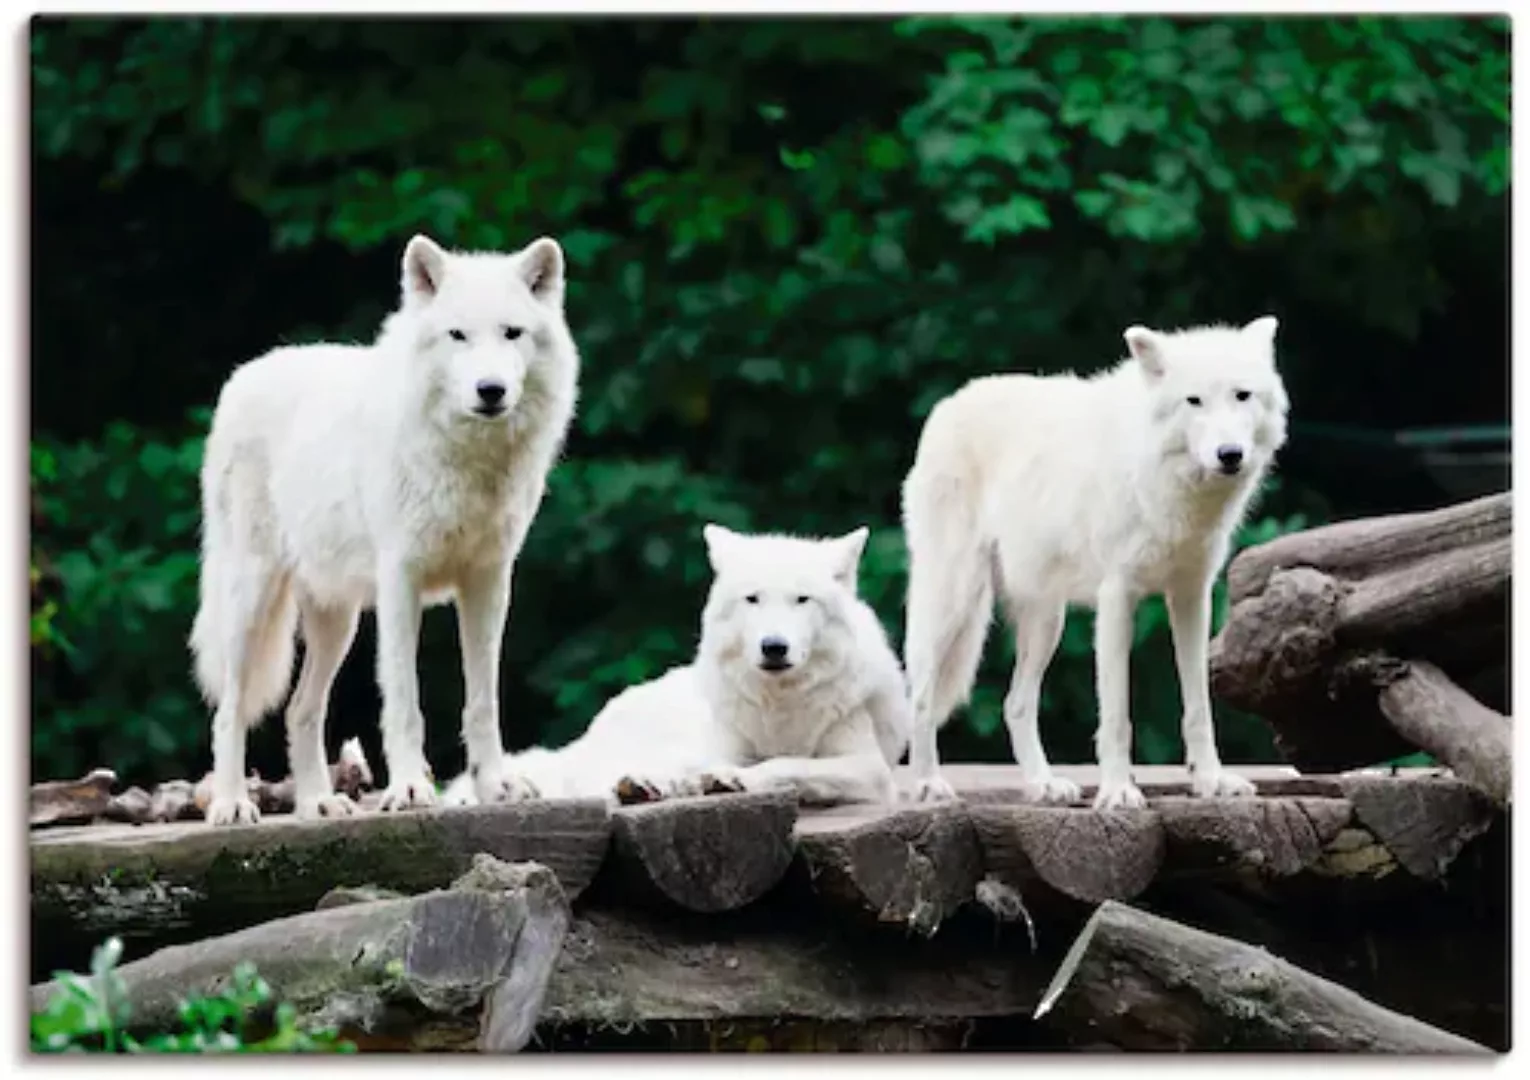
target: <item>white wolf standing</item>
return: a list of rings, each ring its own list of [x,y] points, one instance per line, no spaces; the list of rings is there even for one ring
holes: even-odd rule
[[[1094,605],[1100,780],[1095,807],[1142,806],[1143,797],[1132,781],[1128,674],[1135,605],[1144,594],[1163,593],[1167,601],[1183,703],[1182,731],[1196,795],[1246,795],[1253,786],[1222,768],[1213,733],[1207,667],[1212,584],[1228,552],[1231,535],[1286,436],[1287,396],[1273,360],[1276,319],[1267,315],[1240,329],[1218,326],[1164,333],[1134,325],[1123,333],[1132,358],[1095,377],[1001,375],[977,379],[937,405],[926,422],[902,498],[910,564],[905,655],[916,716],[909,758],[917,799],[951,798],[951,788],[939,777],[935,730],[968,698],[996,594],[1015,628],[1015,669],[1002,711],[1026,786],[1041,801],[1074,802],[1079,786],[1052,774],[1038,733],[1040,681],[1059,642],[1067,603]]]
[[[609,701],[578,740],[558,750],[535,749],[508,757],[508,769],[528,790],[546,798],[613,797],[623,779],[659,795],[700,794],[709,779],[722,787],[748,791],[791,789],[803,802],[896,801],[892,769],[906,749],[911,720],[903,671],[873,610],[855,594],[858,564],[868,533],[864,527],[838,539],[818,541],[779,535],[741,535],[711,524],[703,532],[715,577],[703,613],[696,661],[623,691]],[[445,801],[462,805],[476,801],[469,772],[449,785]]]
[[[285,719],[299,816],[350,814],[354,804],[333,792],[324,755],[324,723],[331,683],[353,640],[360,610],[376,608],[384,749],[390,782],[381,804],[387,810],[435,802],[426,755],[415,664],[422,607],[455,599],[467,694],[461,729],[481,800],[498,801],[515,795],[503,771],[498,702],[499,663],[511,589],[511,573],[576,407],[578,355],[563,313],[565,260],[557,242],[545,237],[512,254],[449,252],[416,235],[403,252],[401,303],[370,346],[322,344],[278,349],[237,368],[221,392],[204,452],[201,599],[190,640],[198,683],[213,705],[214,771],[209,823],[254,822],[259,816],[243,784],[246,729],[279,704],[288,690],[299,616],[307,655]]]

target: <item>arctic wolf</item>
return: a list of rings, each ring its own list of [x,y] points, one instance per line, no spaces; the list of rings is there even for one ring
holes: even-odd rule
[[[498,705],[499,663],[511,589],[511,573],[576,407],[578,355],[563,313],[565,260],[557,242],[545,237],[512,254],[452,253],[417,235],[403,251],[401,303],[370,346],[320,344],[277,349],[236,369],[221,392],[205,448],[200,605],[190,639],[197,681],[213,706],[214,791],[205,817],[214,825],[259,819],[243,785],[245,730],[282,702],[291,680],[295,628],[300,620],[307,656],[285,716],[298,815],[349,814],[354,804],[332,790],[324,754],[324,724],[330,685],[352,642],[361,609],[376,608],[384,751],[390,782],[381,802],[384,810],[429,805],[436,799],[425,757],[415,658],[423,606],[456,601],[466,692],[462,732],[480,800],[499,801],[513,794],[503,770]]]
[[[1042,676],[1058,644],[1068,602],[1094,606],[1100,781],[1095,806],[1104,809],[1144,804],[1131,776],[1128,674],[1135,605],[1145,594],[1162,593],[1167,601],[1183,703],[1182,731],[1196,795],[1246,795],[1254,790],[1246,780],[1222,770],[1212,727],[1207,662],[1212,583],[1228,553],[1230,537],[1286,436],[1288,399],[1274,362],[1275,317],[1266,316],[1240,329],[1218,326],[1163,333],[1135,325],[1123,333],[1132,358],[1095,377],[1002,375],[977,379],[937,405],[927,421],[902,495],[910,560],[905,651],[915,716],[910,756],[916,799],[951,798],[951,789],[938,775],[936,730],[969,695],[996,595],[1014,627],[1016,662],[1002,712],[1026,786],[1039,801],[1074,802],[1079,786],[1052,774],[1037,729]]]
[[[744,535],[710,524],[702,531],[715,577],[703,613],[696,661],[622,692],[607,703],[581,738],[559,750],[534,749],[508,758],[508,770],[528,793],[550,798],[603,797],[614,803],[616,786],[624,781],[652,796],[698,794],[713,787],[749,791],[791,789],[802,802],[896,801],[892,770],[907,746],[911,716],[901,667],[873,610],[856,596],[857,568],[867,535],[865,527],[831,541],[773,535]],[[470,770],[447,788],[447,803],[476,802]]]

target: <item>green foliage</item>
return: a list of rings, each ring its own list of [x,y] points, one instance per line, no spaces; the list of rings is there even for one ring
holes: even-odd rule
[[[1508,122],[1505,20],[1362,18],[1301,19],[509,20],[463,22],[240,19],[37,20],[31,41],[39,197],[75,176],[138,232],[112,255],[38,271],[37,372],[64,369],[85,348],[124,366],[147,354],[178,388],[156,428],[105,423],[159,407],[70,387],[69,403],[100,425],[82,442],[49,435],[76,417],[39,414],[33,444],[55,467],[32,476],[45,508],[36,544],[57,566],[62,593],[45,623],[71,643],[34,658],[34,768],[69,775],[100,762],[178,774],[206,761],[205,717],[191,685],[184,644],[195,602],[196,467],[204,419],[171,429],[162,418],[212,401],[230,365],[280,340],[368,336],[395,298],[397,254],[415,229],[455,246],[501,248],[556,234],[570,257],[569,315],[585,359],[580,414],[518,569],[503,691],[508,739],[560,742],[578,733],[609,695],[689,654],[707,580],[700,525],[826,533],[872,526],[861,586],[898,638],[905,568],[897,495],[928,408],[969,378],[999,370],[1090,370],[1120,357],[1122,327],[1282,316],[1282,360],[1299,416],[1348,390],[1398,378],[1395,358],[1462,289],[1495,285],[1450,278],[1440,253],[1503,251]],[[1044,727],[1064,759],[1092,758],[1093,691],[1088,619],[1072,617],[1046,688]],[[1160,760],[1177,745],[1177,690],[1160,607],[1143,607],[1134,672],[1144,760]],[[451,620],[427,616],[421,676],[438,774],[461,760],[454,725],[461,694]],[[213,214],[175,244],[206,244],[212,280],[185,273],[165,243],[143,242],[158,188],[205,192]],[[997,633],[962,735],[967,750],[1007,758],[996,705],[1007,680],[1008,646]],[[237,320],[261,328],[243,354],[195,353],[177,342],[215,334],[201,308],[237,292]],[[1312,500],[1288,487],[1252,529],[1286,529]],[[254,216],[271,249],[231,248],[219,228]],[[1355,337],[1338,380],[1320,328],[1339,324]],[[1268,754],[1262,730],[1232,717],[1231,745]],[[59,254],[88,238],[66,231],[42,250]],[[81,296],[107,313],[80,324]]]
[[[46,627],[46,639],[35,644],[58,646],[51,667],[61,674],[34,682],[34,710],[47,721],[32,727],[33,760],[46,775],[74,775],[91,766],[72,752],[82,743],[100,748],[98,759],[127,772],[191,750],[202,737],[206,721],[191,680],[186,642],[197,591],[198,474],[202,441],[200,433],[171,444],[152,440],[128,424],[113,423],[101,439],[66,445],[38,439],[32,446],[32,492],[61,601],[33,614],[34,642],[40,620]]]
[[[1295,229],[1303,204],[1355,189],[1374,195],[1415,185],[1439,208],[1454,208],[1468,185],[1499,196],[1508,183],[1508,64],[1506,20],[1360,19],[1032,19],[916,19],[902,23],[901,32],[953,40],[928,99],[905,116],[904,129],[916,143],[926,176],[948,192],[944,208],[970,239],[992,242],[997,236],[1050,227],[1046,200],[1063,195],[1115,237],[1171,243],[1220,226],[1244,242]]]
[[[151,1034],[132,1034],[130,1005],[121,974],[116,970],[123,952],[121,939],[112,938],[94,950],[89,978],[67,972],[54,973],[61,990],[52,995],[45,1009],[30,1016],[30,1042],[33,1053],[188,1053],[351,1052],[356,1047],[327,1030],[307,1031],[298,1028],[294,1009],[286,1002],[271,1008],[272,990],[248,962],[235,966],[227,988],[216,995],[194,998],[180,1003],[178,1029]],[[256,1020],[265,1013],[271,1014],[268,1020]],[[266,1030],[258,1039],[252,1032]]]

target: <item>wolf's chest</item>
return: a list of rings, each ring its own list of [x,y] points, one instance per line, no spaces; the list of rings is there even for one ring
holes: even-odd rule
[[[732,728],[743,738],[756,761],[779,757],[811,757],[817,754],[824,735],[843,714],[843,710],[825,707],[821,704],[782,700],[765,703],[735,701],[724,707]]]

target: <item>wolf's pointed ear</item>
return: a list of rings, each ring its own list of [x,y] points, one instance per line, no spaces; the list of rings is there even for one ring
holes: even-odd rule
[[[422,234],[416,234],[405,247],[403,262],[403,288],[406,298],[412,294],[428,300],[436,295],[443,279],[447,260],[446,252],[430,238]]]
[[[715,574],[721,572],[722,565],[739,538],[738,534],[720,525],[709,523],[703,527],[702,534],[707,548],[709,561]]]
[[[854,592],[857,584],[859,562],[869,535],[868,527],[862,526],[846,535],[827,542],[830,549],[831,572],[835,578]]]
[[[542,237],[529,244],[521,253],[520,272],[525,283],[537,300],[555,304],[560,303],[564,293],[565,275],[565,262],[563,250],[556,240],[549,237]]]
[[[1267,315],[1253,320],[1244,327],[1242,333],[1255,338],[1266,344],[1272,344],[1278,327],[1278,319],[1272,315]]]
[[[1149,376],[1157,378],[1164,373],[1164,361],[1161,334],[1137,324],[1125,329],[1123,335],[1131,355]]]

